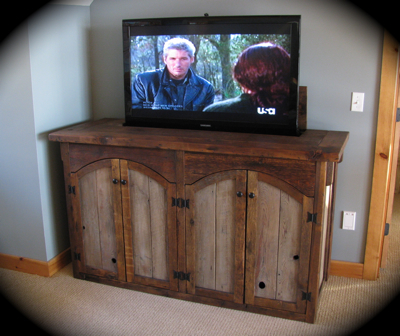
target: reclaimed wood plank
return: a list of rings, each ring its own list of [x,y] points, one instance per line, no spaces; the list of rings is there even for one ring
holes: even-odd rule
[[[97,207],[98,203],[97,198],[97,185],[96,172],[94,171],[87,174],[79,180],[79,186],[82,224],[83,230],[83,249],[85,257],[85,264],[95,268],[102,268],[101,257],[101,247],[99,239],[99,220],[97,212]]]
[[[164,280],[168,280],[168,257],[167,248],[168,244],[167,223],[167,199],[166,190],[158,182],[153,179],[149,178],[150,209],[152,252],[152,260],[153,278]]]
[[[348,132],[313,130],[307,130],[300,136],[280,136],[264,134],[254,134],[223,132],[210,132],[198,130],[187,130],[129,127],[122,126],[124,120],[118,119],[108,119],[101,123],[88,123],[86,127],[71,127],[51,133],[48,139],[52,141],[128,147],[151,148],[209,153],[219,153],[239,155],[282,158],[302,160],[340,162],[342,158],[344,145],[348,138]]]
[[[115,234],[114,219],[114,209],[112,181],[112,173],[111,168],[104,168],[96,171],[97,199],[97,211],[99,230],[99,244],[102,267],[100,268],[117,273],[118,270],[116,262],[117,258],[117,250]]]
[[[254,305],[255,291],[255,266],[257,250],[256,244],[257,238],[257,224],[258,214],[257,199],[253,198],[247,198],[247,217],[246,240],[246,249],[245,294],[245,303],[252,305]],[[259,173],[252,171],[248,171],[248,193],[254,193],[257,198],[258,192],[258,179]]]
[[[215,276],[216,280],[216,284],[215,289],[224,292],[233,293],[234,289],[235,257],[235,205],[236,201],[235,184],[235,180],[231,179],[221,181],[216,184],[216,235],[215,239],[216,243],[216,272]]]
[[[149,178],[141,173],[131,169],[129,172],[130,177],[131,197],[131,205],[133,216],[132,220],[133,224],[133,241],[134,265],[135,275],[149,277],[153,277],[152,266],[152,252],[151,231],[150,218],[149,195]]]
[[[286,160],[266,158],[259,158],[256,160],[253,158],[245,156],[211,154],[193,153],[185,153],[185,183],[191,184],[200,179],[211,174],[223,171],[240,169],[247,170],[251,170],[265,173],[288,183],[306,195],[310,197],[314,195],[315,179],[315,162]]]
[[[215,218],[215,203],[216,185],[215,183],[197,191],[194,196],[195,197],[196,211],[195,219],[196,225],[195,239],[196,251],[196,258],[195,262],[196,266],[196,286],[208,289],[215,289]]]
[[[258,181],[258,191],[257,204],[258,208],[257,229],[256,257],[255,270],[254,295],[258,297],[276,299],[277,287],[278,260],[279,226],[281,191],[277,188],[261,181]]]
[[[299,269],[300,241],[302,217],[302,205],[285,192],[281,192],[280,211],[279,249],[278,260],[277,289],[277,299],[284,301],[293,302],[297,302],[297,289],[298,291],[297,281]]]
[[[234,290],[234,297],[233,299],[235,303],[244,303],[244,295],[245,263],[245,248],[246,240],[245,242],[246,224],[246,196],[245,198],[247,187],[247,171],[241,170],[236,170],[236,187],[235,194],[236,192],[235,213],[235,262],[235,272],[234,279],[235,283]]]

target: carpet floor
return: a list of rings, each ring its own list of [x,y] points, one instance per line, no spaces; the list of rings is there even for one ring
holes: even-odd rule
[[[385,309],[396,315],[396,310],[389,303],[395,298],[400,288],[400,193],[395,196],[393,219],[390,231],[390,244],[387,268],[381,269],[380,276],[377,281],[364,280],[333,276],[325,283],[321,294],[315,323],[311,324],[189,302],[99,284],[72,278],[72,263],[48,278],[0,268],[0,292],[13,305],[4,310],[2,316],[4,335],[13,334],[25,327],[25,320],[31,321],[43,334],[71,336],[102,335],[199,335],[213,336],[236,335],[257,335],[336,336],[349,335],[366,329],[371,332],[370,324],[376,321],[376,315],[381,312],[385,319],[384,324],[380,323],[378,329],[380,334],[393,334],[393,324],[388,322],[398,323],[392,315],[384,314]]]

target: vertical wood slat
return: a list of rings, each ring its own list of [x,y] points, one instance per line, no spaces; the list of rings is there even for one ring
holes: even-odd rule
[[[195,235],[196,257],[195,261],[196,269],[196,286],[208,289],[215,289],[215,204],[216,184],[211,184],[195,193],[195,198],[194,200],[197,212],[195,218],[196,227]]]
[[[168,224],[167,215],[167,196],[164,187],[149,177],[150,207],[151,228],[152,246],[153,276],[154,279],[168,280],[168,241],[167,222]]]
[[[256,245],[257,237],[257,227],[258,213],[257,198],[248,198],[247,209],[247,217],[246,240],[246,255],[245,288],[245,301],[247,304],[254,305],[255,293],[255,271],[254,271],[256,259],[257,249]],[[258,196],[258,173],[253,171],[248,171],[248,193],[251,192]]]
[[[132,241],[135,274],[138,275],[163,280],[168,280],[168,256],[167,241],[168,237],[166,228],[167,222],[167,199],[165,189],[157,182],[148,176],[134,170],[129,170],[129,177],[131,192],[132,225],[133,243]]]
[[[185,266],[187,273],[191,273],[191,282],[184,281],[186,286],[187,292],[194,295],[196,294],[196,289],[195,284],[197,283],[196,268],[197,268],[196,261],[196,249],[195,240],[196,234],[195,234],[197,222],[195,222],[195,209],[197,207],[194,195],[194,185],[187,185],[185,189],[185,197],[193,201],[189,209],[186,209],[186,220],[185,224],[186,228],[185,233],[186,266]],[[179,290],[181,291],[181,286],[179,286]]]
[[[126,281],[125,253],[124,243],[123,222],[122,204],[121,185],[118,183],[112,185],[113,212],[114,225],[115,229],[115,250],[114,255],[111,259],[112,263],[115,263],[116,258],[116,266],[118,274],[118,279],[122,281]],[[112,178],[121,181],[120,166],[120,159],[111,159],[112,169]]]
[[[280,217],[279,244],[277,284],[277,292],[276,299],[289,302],[296,302],[297,297],[300,248],[300,240],[302,217],[302,205],[293,198],[284,192],[281,192],[280,209]]]
[[[258,187],[258,195],[257,200],[258,204],[257,233],[255,273],[255,296],[265,298],[276,299],[277,282],[278,248],[278,244],[280,209],[280,190],[264,182],[259,182]],[[260,288],[259,284],[262,282],[265,284],[265,288]]]
[[[230,293],[234,293],[235,253],[235,203],[236,199],[235,186],[235,180],[225,180],[216,184],[216,235],[215,239],[216,249],[216,260],[215,264],[216,268],[215,277],[215,289],[219,291]]]
[[[148,277],[152,277],[152,253],[151,234],[150,211],[149,200],[148,177],[134,170],[130,170],[129,175],[131,198],[133,237],[133,242],[134,266],[135,274]]]
[[[188,252],[186,248],[186,222],[185,218],[186,212],[184,208],[179,208],[179,206],[176,210],[176,227],[176,233],[175,237],[177,237],[177,253],[175,257],[176,258],[177,268],[176,270],[179,272],[188,273],[186,266],[186,255]],[[183,195],[182,197],[185,199],[194,199],[189,197],[185,193],[185,155],[184,151],[175,151],[176,173],[175,171],[176,179],[176,184],[175,199],[177,195]],[[183,293],[187,293],[187,281],[179,281],[178,290]]]
[[[96,171],[97,185],[99,228],[102,262],[102,268],[110,271],[117,272],[118,268],[116,263],[117,257],[116,234],[115,226],[114,209],[113,185],[112,183],[113,175],[112,166],[111,169],[105,168]]]
[[[97,192],[97,185],[96,172],[94,171],[87,174],[80,179],[79,180],[79,188],[81,205],[81,209],[83,244],[83,250],[85,258],[85,265],[97,268],[102,268],[101,257],[101,247],[99,239],[99,220],[97,212],[97,202],[96,198]]]
[[[131,221],[132,223],[132,212],[130,200],[130,178],[129,174],[128,161],[122,159],[120,164],[121,168],[121,180],[127,181],[127,184],[121,188],[122,206],[123,217],[124,237],[125,258],[126,266],[126,281],[130,282],[134,282],[134,277],[133,248],[132,243],[133,239],[132,228]]]
[[[235,235],[235,247],[234,288],[234,302],[239,303],[244,303],[244,289],[245,285],[244,281],[245,277],[245,248],[246,210],[247,201],[245,196],[237,197],[234,206],[236,212],[235,217],[236,230]],[[247,171],[241,170],[236,170],[236,188],[235,192],[236,196],[241,193],[246,196],[247,192]]]

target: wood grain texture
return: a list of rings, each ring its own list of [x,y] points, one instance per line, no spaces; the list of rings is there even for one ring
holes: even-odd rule
[[[127,281],[135,282],[174,290],[178,290],[178,282],[172,275],[177,266],[176,235],[176,213],[171,209],[172,205],[170,201],[172,197],[176,197],[176,186],[170,183],[153,171],[137,163],[122,160],[121,167],[121,175],[126,181],[122,188],[124,215],[124,226],[125,248],[127,267]]]
[[[331,215],[322,215],[326,186],[335,183],[337,163],[341,161],[348,136],[346,132],[307,130],[301,137],[273,136],[269,135],[124,127],[121,120],[106,119],[74,126],[51,134],[49,139],[61,142],[65,173],[72,255],[82,258],[74,261],[74,276],[163,295],[312,322],[315,316],[321,272],[328,263],[320,258],[329,256]],[[178,207],[172,198],[189,200],[189,207]],[[309,222],[308,214],[318,212],[316,223]],[[303,293],[311,292],[311,301],[303,300]],[[187,280],[176,278],[177,272],[186,274]],[[103,182],[112,178],[119,182],[108,185]],[[76,194],[67,192],[71,187],[76,187]],[[114,232],[106,222],[114,221]],[[322,230],[321,216],[326,219]],[[102,263],[110,258],[112,265]]]
[[[127,127],[122,126],[124,121],[120,119],[101,119],[103,120],[77,125],[49,134],[49,140],[53,141],[75,143],[110,146],[145,148],[188,151],[195,152],[229,154],[250,156],[269,157],[303,160],[341,162],[344,146],[347,142],[350,133],[346,132],[315,130],[307,130],[300,136],[284,136],[222,132],[212,132],[192,130],[163,129],[151,128]]]
[[[384,237],[384,230],[389,199],[390,177],[390,172],[393,155],[396,125],[396,117],[397,103],[399,91],[399,43],[389,32],[385,31],[383,44],[382,63],[380,87],[379,112],[377,123],[377,128],[371,196],[366,245],[364,261],[363,278],[370,280],[376,280],[379,274],[379,270],[382,252]]]
[[[264,158],[255,159],[251,157],[245,156],[192,153],[185,153],[185,183],[191,184],[203,177],[217,172],[235,169],[251,170],[265,173],[288,183],[305,195],[310,196],[314,195],[315,179],[315,162],[311,161],[300,161]]]
[[[207,296],[217,297],[236,302],[243,302],[244,260],[244,233],[245,195],[242,199],[236,195],[238,191],[245,191],[245,171],[229,171],[222,173],[214,174],[203,179],[191,186],[187,186],[187,194],[193,200],[188,211],[187,232],[188,272],[195,275],[189,286],[189,292]]]
[[[254,190],[255,197],[248,198],[247,231],[246,274],[246,302],[253,305],[300,312],[305,312],[306,303],[302,298],[302,291],[307,290],[308,278],[308,267],[310,250],[311,226],[308,222],[307,213],[312,211],[312,199],[300,194],[296,189],[284,184],[280,181],[264,174],[248,171],[248,185],[249,191]]]
[[[103,160],[91,164],[71,175],[71,179],[76,189],[75,205],[74,207],[77,220],[75,230],[82,238],[81,243],[81,247],[77,246],[76,253],[82,253],[81,258],[81,271],[85,270],[94,274],[105,275],[112,277],[116,277],[121,280],[125,280],[125,265],[122,226],[120,190],[119,185],[113,184],[113,178],[120,178],[119,171],[119,160]]]

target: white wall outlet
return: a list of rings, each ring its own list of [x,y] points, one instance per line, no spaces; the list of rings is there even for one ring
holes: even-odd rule
[[[363,112],[364,102],[364,93],[356,92],[352,92],[351,107],[351,111],[358,112]]]
[[[355,230],[355,224],[356,216],[356,212],[346,211],[344,211],[343,214],[342,229],[347,230]]]

